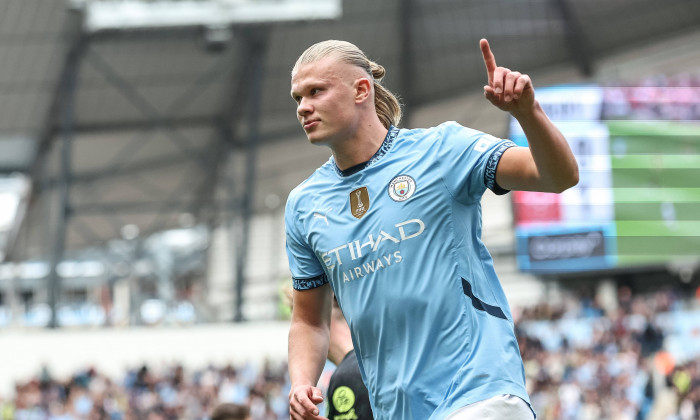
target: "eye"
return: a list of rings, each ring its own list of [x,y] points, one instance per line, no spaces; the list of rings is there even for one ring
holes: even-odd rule
[[[296,103],[300,103],[301,99],[301,96],[297,95],[295,96],[293,96],[293,98]]]
[[[312,88],[310,91],[310,95],[314,96],[315,95],[319,92],[322,91],[318,88]]]

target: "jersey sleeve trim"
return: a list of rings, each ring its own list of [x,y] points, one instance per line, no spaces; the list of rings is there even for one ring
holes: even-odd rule
[[[484,173],[484,181],[487,188],[497,195],[502,195],[508,193],[509,191],[499,186],[496,181],[496,170],[501,157],[508,148],[517,146],[514,142],[507,140],[502,143],[497,147],[494,150],[490,155],[487,161]]]
[[[315,288],[322,286],[327,283],[328,283],[328,279],[325,273],[314,277],[308,278],[299,278],[293,277],[293,288],[296,290],[307,290]]]

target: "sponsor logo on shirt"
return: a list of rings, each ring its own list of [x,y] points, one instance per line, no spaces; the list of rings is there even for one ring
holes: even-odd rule
[[[367,188],[364,186],[354,190],[350,193],[350,204],[351,214],[355,217],[359,219],[363,217],[369,209],[370,205],[370,200]]]
[[[356,398],[354,393],[352,389],[346,386],[339,386],[333,393],[332,398],[332,402],[334,406],[338,412],[343,413],[348,412],[354,406]]]
[[[400,175],[393,178],[390,183],[388,189],[388,194],[394,201],[401,202],[405,201],[412,197],[416,190],[416,185],[415,181],[411,176],[407,175]]]
[[[334,275],[345,282],[355,280],[380,270],[402,262],[403,258],[400,251],[396,250],[382,255],[375,254],[383,243],[389,242],[397,244],[403,241],[413,239],[421,235],[426,229],[424,222],[419,219],[411,219],[406,221],[395,224],[392,229],[382,229],[376,234],[368,234],[366,240],[355,240],[341,245],[319,254],[328,270],[335,270]],[[351,263],[362,258],[363,264],[347,267],[339,267],[346,263]]]

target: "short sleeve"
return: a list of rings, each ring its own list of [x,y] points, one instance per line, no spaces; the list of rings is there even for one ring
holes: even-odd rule
[[[496,184],[496,170],[502,154],[509,148],[517,145],[509,140],[500,139],[488,134],[462,126],[454,122],[449,122],[438,127],[441,131],[438,141],[440,142],[439,155],[441,175],[447,188],[454,198],[461,202],[470,202],[479,201],[487,188],[498,194],[504,194],[509,192]]]
[[[329,281],[322,267],[320,262],[305,239],[299,224],[299,220],[295,203],[294,191],[288,199],[285,212],[286,251],[293,280],[293,287],[297,290],[305,290],[320,287]]]

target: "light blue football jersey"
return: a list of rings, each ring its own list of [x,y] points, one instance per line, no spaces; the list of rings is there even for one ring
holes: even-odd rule
[[[505,194],[495,182],[496,167],[501,156],[513,143],[449,122],[433,128],[408,130],[391,127],[381,147],[364,168],[350,175],[343,175],[332,158],[289,194],[286,210],[287,251],[295,289],[302,290],[330,283],[350,327],[363,378],[368,388],[375,418],[382,420],[412,420],[442,419],[460,407],[501,394],[516,395],[528,402],[523,365],[514,332],[510,309],[493,267],[492,258],[481,240],[481,197],[487,188]]]

